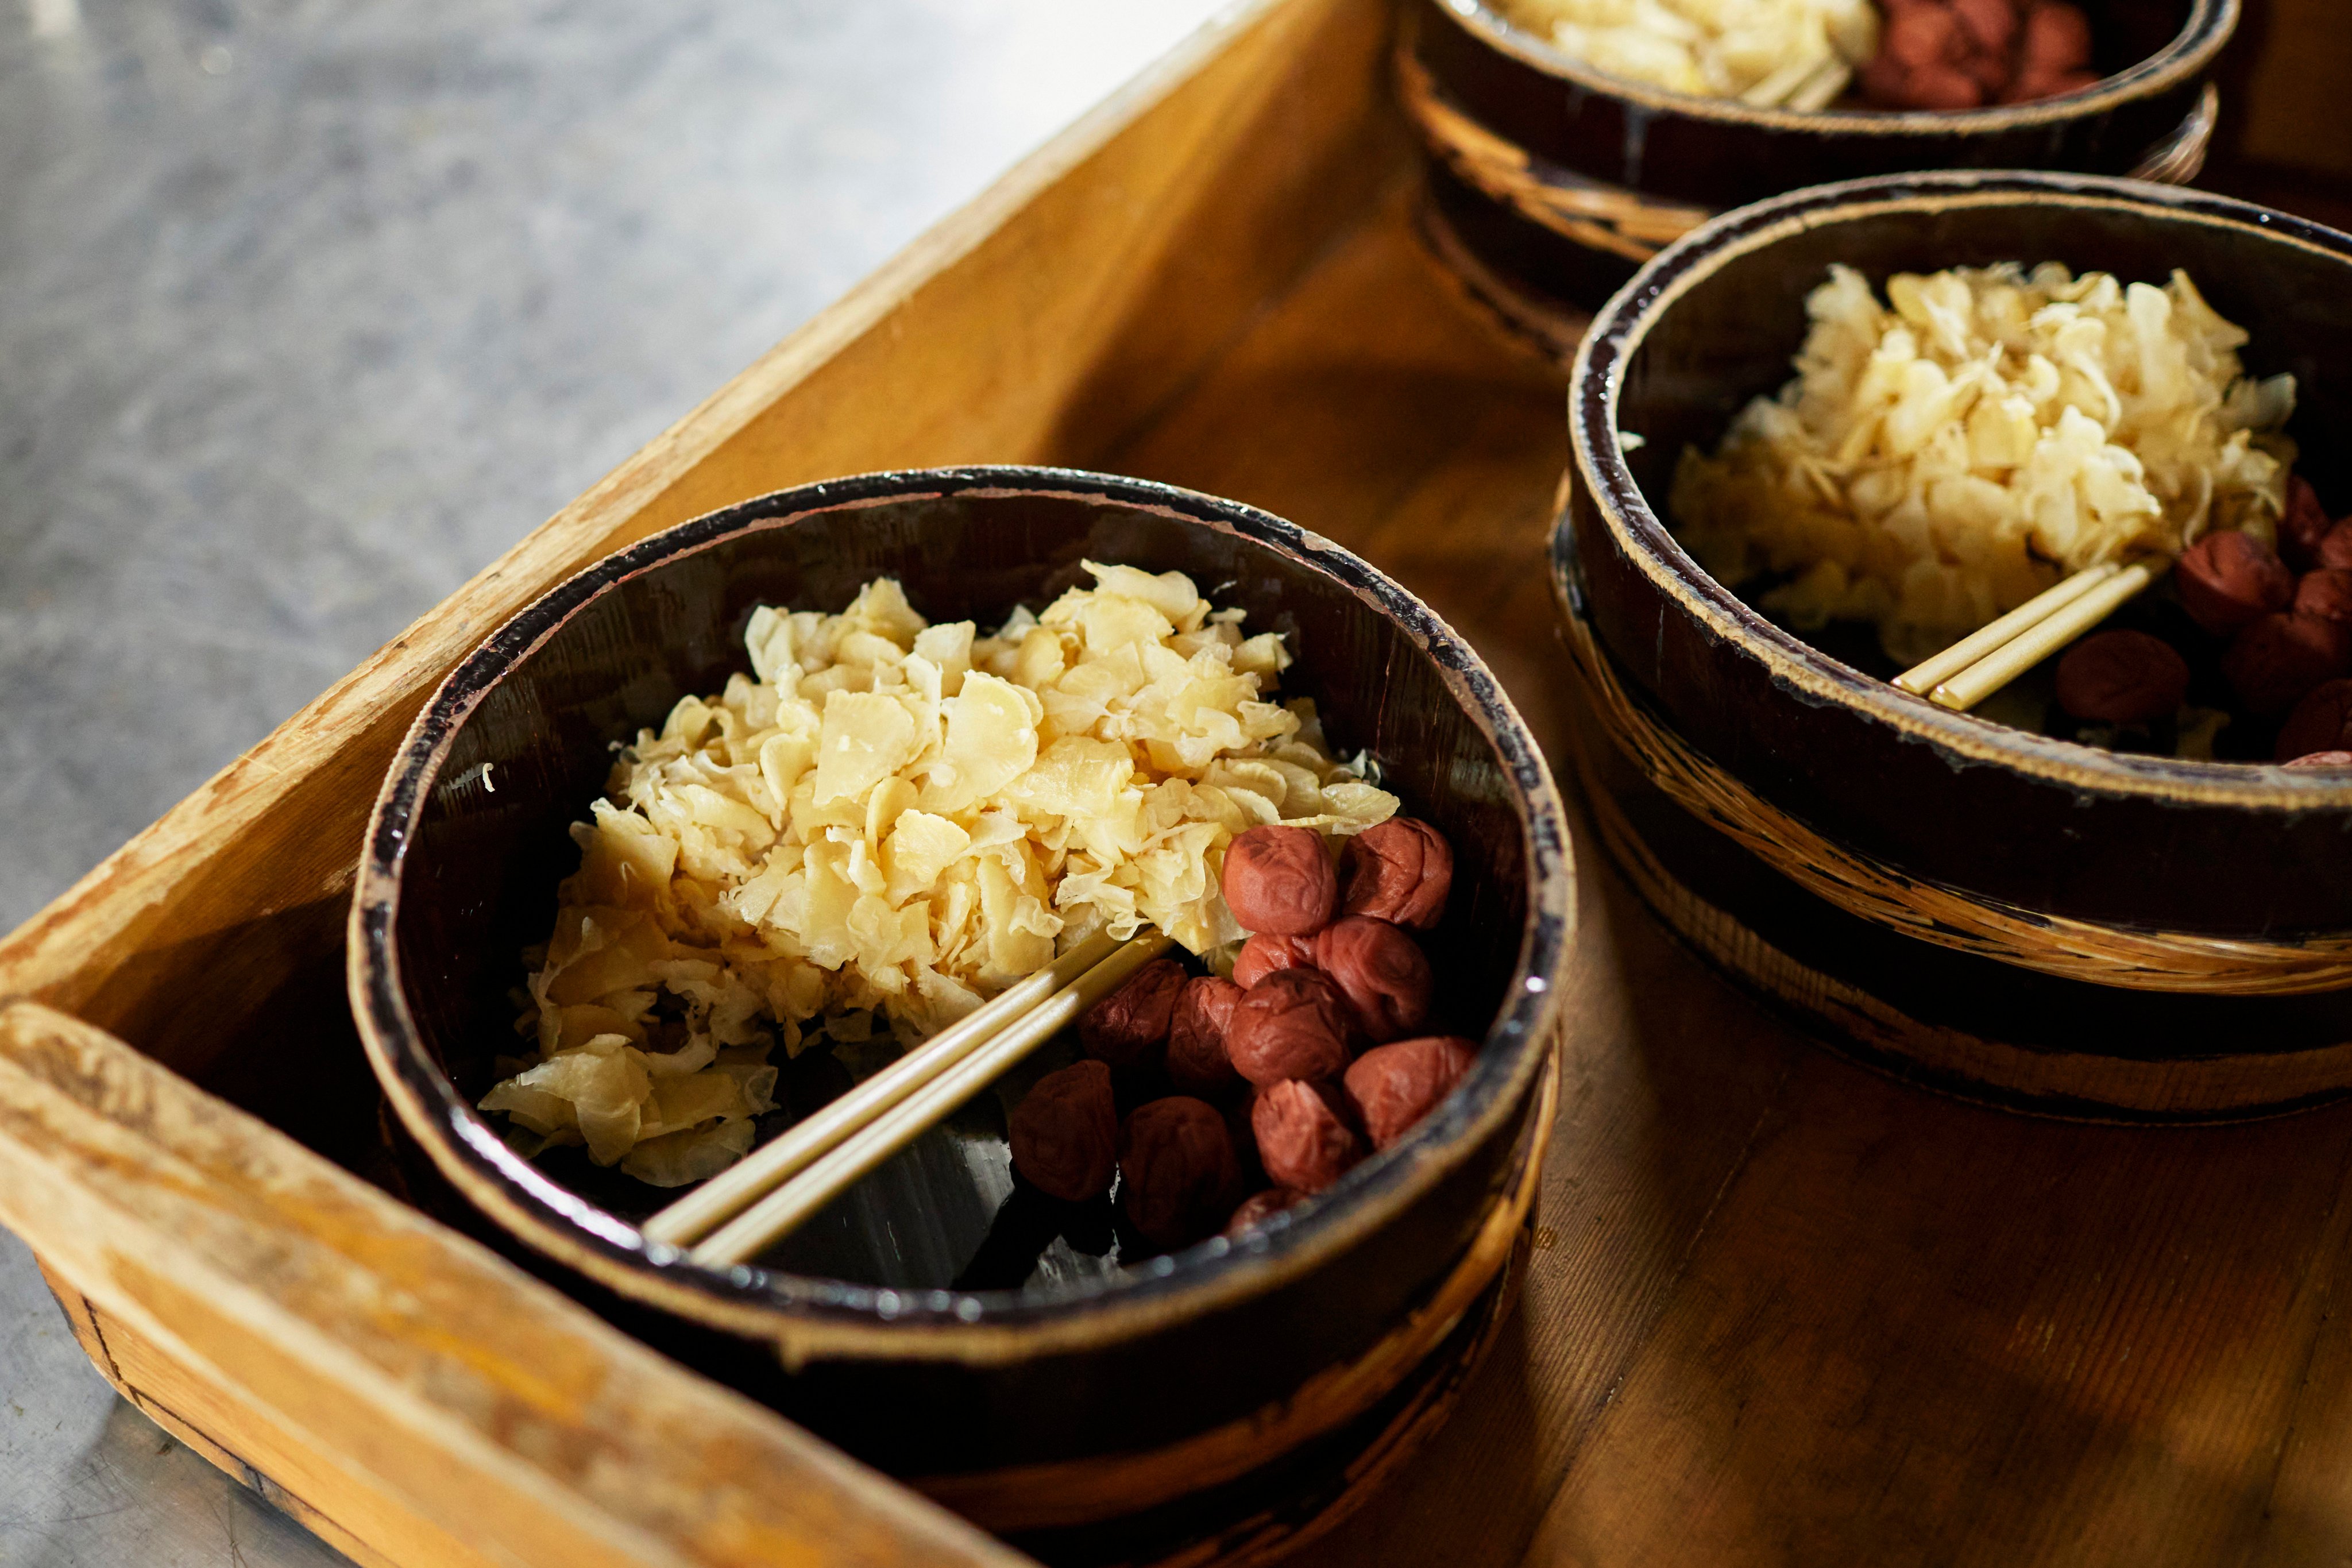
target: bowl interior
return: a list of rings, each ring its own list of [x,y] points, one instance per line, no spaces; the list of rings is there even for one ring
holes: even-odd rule
[[[394,939],[420,1042],[469,1105],[493,1081],[493,1058],[519,1053],[513,993],[524,977],[520,950],[547,938],[557,885],[578,863],[567,829],[604,788],[614,745],[659,722],[681,696],[714,692],[747,663],[740,637],[755,606],[840,610],[871,577],[893,575],[932,621],[974,620],[990,630],[1020,603],[1037,608],[1086,578],[1082,558],[1188,572],[1216,604],[1245,608],[1250,629],[1285,632],[1298,661],[1284,677],[1281,695],[1314,697],[1339,754],[1368,749],[1409,811],[1437,823],[1456,847],[1458,875],[1446,922],[1429,941],[1433,966],[1448,982],[1434,1025],[1481,1038],[1496,1017],[1522,950],[1528,904],[1527,843],[1518,796],[1503,756],[1411,617],[1427,614],[1368,573],[1358,582],[1286,544],[1287,526],[1236,507],[1230,521],[1097,491],[988,487],[877,496],[786,515],[780,497],[683,527],[557,591],[493,641],[482,695],[443,742],[406,852]],[[1123,1238],[1108,1203],[1074,1214],[1013,1185],[1004,1115],[1033,1079],[1075,1054],[1059,1041],[887,1164],[761,1261],[776,1272],[875,1287],[1063,1293],[1118,1271]],[[783,1067],[782,1110],[761,1123],[763,1139],[897,1053],[879,1041],[848,1062],[819,1047]],[[539,1162],[543,1173],[607,1213],[634,1222],[675,1197],[563,1150]]]
[[[2224,216],[2219,204],[2049,190],[1979,195],[1930,192],[1915,199],[1866,200],[1730,240],[1720,253],[1694,265],[1678,291],[1647,314],[1643,334],[1625,360],[1616,426],[1643,438],[1623,459],[1654,514],[1665,521],[1675,466],[1687,446],[1711,450],[1742,405],[1786,383],[1808,326],[1803,301],[1836,262],[1857,268],[1880,289],[1894,272],[2050,260],[2157,284],[2183,268],[2215,309],[2252,334],[2240,353],[2250,374],[2294,374],[2298,408],[2288,428],[2302,447],[2297,467],[2335,507],[2352,509],[2352,450],[2343,437],[2352,417],[2352,258],[2325,246],[2268,231],[2252,207]]]

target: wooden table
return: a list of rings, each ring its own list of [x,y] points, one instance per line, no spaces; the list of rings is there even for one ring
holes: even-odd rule
[[[1562,1111],[1547,1167],[1536,1253],[1519,1316],[1426,1458],[1299,1564],[1819,1563],[1855,1562],[2189,1563],[2337,1561],[2352,1551],[2352,1345],[2330,1313],[2347,1279],[2352,1106],[2235,1127],[2153,1129],[2026,1120],[1911,1088],[1842,1060],[1764,1013],[1672,941],[1579,824],[1582,887]],[[1417,251],[1399,192],[1381,217],[1349,238],[1144,437],[1113,454],[1108,466],[1243,498],[1327,532],[1401,576],[1481,648],[1543,739],[1574,805],[1570,749],[1579,721],[1539,563],[1566,444],[1559,384],[1476,326]]]

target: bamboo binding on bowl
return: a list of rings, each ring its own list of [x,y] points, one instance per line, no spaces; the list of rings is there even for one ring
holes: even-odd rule
[[[1448,100],[1414,52],[1413,26],[1409,17],[1395,50],[1395,77],[1400,102],[1433,152],[1468,184],[1531,221],[1583,246],[1641,264],[1715,215],[1705,207],[1658,201],[1542,163],[1526,150],[1489,130]]]
[[[1893,1076],[2000,1109],[2073,1119],[2189,1124],[2271,1115],[2339,1098],[2352,1078],[2352,1046],[2170,1060],[2137,1060],[2086,1051],[2053,1051],[2025,1047],[1915,1016],[1849,981],[1803,963],[1678,879],[1635,826],[1607,785],[1591,752],[1598,738],[1578,731],[1570,748],[1597,835],[1632,886],[1671,931],[1743,988],[1791,1016],[1834,1051]]]
[[[1825,837],[1768,802],[1656,721],[1624,686],[1581,613],[1579,592],[1558,561],[1553,572],[1565,644],[1601,730],[1658,789],[1787,879],[1843,910],[1924,942],[2069,980],[2141,990],[2240,995],[2281,995],[2331,991],[2352,985],[2352,931],[2320,932],[2297,942],[2261,942],[2126,928],[2020,909],[1912,877]]]
[[[2218,86],[2208,82],[2190,115],[2172,135],[2150,149],[2142,161],[2130,171],[2130,177],[2159,183],[2185,185],[2194,183],[2202,172],[2218,120],[2220,98]]]

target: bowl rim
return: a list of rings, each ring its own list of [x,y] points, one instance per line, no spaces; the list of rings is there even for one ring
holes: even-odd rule
[[[790,1363],[814,1356],[932,1358],[982,1366],[1114,1342],[1261,1294],[1316,1269],[1362,1240],[1425,1193],[1518,1110],[1548,1057],[1574,928],[1576,879],[1563,808],[1541,749],[1483,659],[1415,595],[1333,542],[1251,506],[1154,481],[1038,465],[978,465],[872,472],[774,491],[667,528],[607,554],[540,595],[486,637],[446,676],[408,728],[373,807],[350,910],[347,976],[353,1013],[372,1068],[404,1125],[466,1198],[530,1246],[626,1297],[705,1324],[776,1342]],[[1364,1161],[1333,1187],[1235,1241],[1218,1236],[1110,1279],[1086,1280],[1030,1300],[1014,1291],[903,1290],[738,1266],[708,1269],[564,1188],[512,1152],[429,1056],[409,1007],[394,938],[410,829],[466,720],[512,668],[595,600],[627,581],[731,540],[841,511],[952,493],[989,500],[1049,495],[1110,503],[1239,536],[1318,570],[1393,622],[1434,658],[1455,700],[1495,750],[1521,818],[1528,879],[1526,921],[1506,994],[1484,1047],[1465,1086],[1391,1150]]]
[[[1602,72],[1514,22],[1489,0],[1424,0],[1487,47],[1537,72],[1559,79],[1575,90],[1622,100],[1643,110],[1767,130],[1916,137],[1998,132],[2043,126],[2106,112],[2127,101],[2165,92],[2208,71],[2241,20],[2241,0],[2193,0],[2180,30],[2161,49],[2079,91],[2021,104],[1988,106],[1961,110],[1763,108],[1727,99],[1682,93]]]
[[[1804,189],[1724,213],[1661,252],[1604,305],[1580,344],[1571,370],[1569,414],[1574,470],[1613,544],[1658,591],[1719,641],[1764,665],[1778,686],[1883,724],[1899,740],[1927,742],[1967,763],[1990,763],[2080,793],[2293,813],[2352,807],[2352,784],[2270,763],[2190,761],[2116,752],[2040,735],[1945,708],[1856,670],[1774,624],[1704,571],[1674,537],[1633,479],[1617,422],[1624,370],[1652,328],[1682,295],[1727,264],[1793,234],[1883,215],[2055,202],[2236,229],[2261,242],[2290,245],[2334,258],[2352,272],[2352,236],[2256,205],[2181,188],[2116,177],[2026,171],[1956,171],[1871,177]],[[1552,571],[1558,576],[1571,530],[1564,511],[1552,531]]]

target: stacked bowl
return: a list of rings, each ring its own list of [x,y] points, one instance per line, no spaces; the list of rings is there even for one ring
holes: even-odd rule
[[[560,1279],[652,1344],[778,1406],[821,1435],[1057,1561],[1124,1560],[1180,1550],[1219,1523],[1356,1486],[1361,1456],[1423,1433],[1509,1303],[1556,1092],[1553,1032],[1573,915],[1572,870],[1559,802],[1538,748],[1475,652],[1415,598],[1349,552],[1255,509],[1164,485],[1060,469],[1002,467],[867,474],[760,498],[659,533],[596,564],[525,609],[454,671],[416,720],[378,802],[352,912],[352,994],[364,1042],[394,1110],[414,1192],[446,1215]],[[1280,689],[1315,700],[1328,734],[1457,847],[1446,920],[1426,937],[1445,986],[1435,1015],[1481,1047],[1456,1091],[1396,1143],[1248,1232],[1121,1261],[1104,1205],[1098,1242],[1070,1230],[1058,1268],[1036,1266],[1068,1215],[1010,1182],[1004,1108],[987,1091],[781,1246],[732,1267],[709,1267],[639,1229],[665,1194],[609,1171],[524,1159],[477,1106],[513,1045],[520,952],[544,937],[557,884],[581,863],[569,826],[605,786],[614,747],[730,676],[760,606],[839,611],[874,577],[894,577],[924,616],[997,625],[1016,606],[1042,609],[1085,578],[1087,560],[1181,572],[1298,651]],[[814,1049],[787,1069],[828,1065]]]
[[[1818,184],[1916,171],[2024,168],[2187,182],[2199,174],[2218,110],[2214,68],[2238,21],[2238,0],[2089,0],[2090,83],[2045,99],[1953,109],[1867,107],[1853,94],[1816,108],[1670,91],[1599,69],[1537,32],[1500,0],[1411,0],[1394,58],[1400,100],[1431,154],[1424,222],[1435,249],[1507,323],[1567,357],[1582,320],[1649,258],[1717,212]]]
[[[2208,1119],[2281,1111],[2352,1091],[2352,771],[2115,752],[1951,710],[1824,650],[1707,574],[1676,536],[1667,500],[1685,449],[1711,450],[1743,404],[1780,385],[1807,331],[1807,297],[1838,264],[1883,290],[1891,275],[2049,259],[2140,280],[2187,271],[2222,316],[2244,328],[2247,374],[2294,376],[2298,471],[2331,495],[2351,479],[2338,433],[2352,411],[2352,237],[2248,204],[2126,180],[2016,173],[1900,175],[1810,189],[1725,215],[1668,248],[1600,312],[1576,360],[1570,410],[1573,457],[1551,552],[1567,644],[1591,712],[1580,764],[1604,840],[1664,920],[1742,984],[1864,1058],[1958,1091],[2043,1112],[2142,1119]]]

